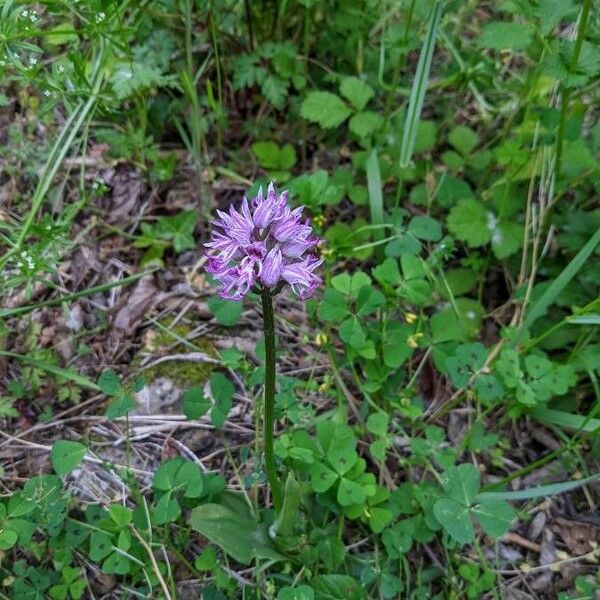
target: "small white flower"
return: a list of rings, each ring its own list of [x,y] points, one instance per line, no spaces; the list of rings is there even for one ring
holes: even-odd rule
[[[106,14],[102,11],[96,15],[96,22],[99,23],[105,19],[106,18]]]
[[[33,56],[32,55],[29,59],[29,62],[32,66],[37,64],[37,58]]]
[[[63,73],[64,71],[65,70],[63,65],[59,65],[58,67],[58,71],[59,73]]]
[[[51,96],[51,92],[49,90],[45,90],[44,93],[44,94],[46,97],[50,97]]]

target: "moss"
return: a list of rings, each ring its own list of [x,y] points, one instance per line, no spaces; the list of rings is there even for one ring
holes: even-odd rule
[[[139,367],[143,358],[147,357],[150,352],[154,358],[171,354],[185,354],[189,352],[200,351],[211,357],[218,358],[218,353],[211,341],[204,337],[194,339],[192,343],[196,346],[197,350],[181,344],[173,347],[177,342],[177,338],[184,338],[195,328],[195,323],[178,323],[173,327],[169,326],[173,318],[168,317],[158,322],[165,328],[169,329],[170,333],[159,327],[155,327],[147,331],[145,337],[145,348],[136,355],[133,364]],[[158,364],[142,371],[145,381],[151,382],[160,377],[167,377],[180,386],[203,385],[208,379],[215,368],[216,364],[187,360],[169,360]]]

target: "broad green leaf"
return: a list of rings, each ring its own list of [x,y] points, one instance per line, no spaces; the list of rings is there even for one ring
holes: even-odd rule
[[[366,316],[385,305],[385,298],[381,292],[375,288],[365,286],[360,289],[356,303],[357,311],[357,316]]]
[[[225,326],[235,325],[238,321],[243,311],[243,302],[222,299],[217,296],[213,296],[208,300],[208,305],[210,310],[216,318],[218,323]]]
[[[471,505],[479,490],[480,484],[480,474],[477,468],[468,462],[460,465],[451,467],[442,475],[442,484],[445,490],[445,495],[454,500],[463,504],[468,507]]]
[[[211,419],[216,428],[221,428],[225,421],[232,407],[232,400],[235,390],[233,383],[222,373],[218,372],[212,374],[209,381],[211,393],[214,402],[211,413]]]
[[[324,493],[337,481],[338,475],[333,470],[321,463],[316,462],[310,465],[309,471],[311,479],[311,486],[314,491],[318,493]]]
[[[441,498],[435,502],[433,509],[434,514],[436,518],[449,535],[461,544],[466,544],[474,541],[474,529],[471,520],[468,507],[459,502],[450,498]]]
[[[166,492],[158,501],[154,509],[154,522],[158,525],[163,525],[169,523],[174,522],[181,513],[179,504],[170,492]]]
[[[432,241],[439,241],[442,236],[442,232],[441,227],[438,221],[430,217],[424,216],[414,216],[411,220],[408,226],[408,233],[421,240]]]
[[[218,561],[215,549],[211,546],[207,546],[202,552],[196,559],[194,563],[195,568],[200,571],[210,571],[216,568],[218,564]]]
[[[87,447],[78,442],[66,440],[61,440],[54,443],[50,454],[52,465],[58,475],[66,475],[74,470],[82,461],[87,451]]]
[[[113,551],[112,537],[106,533],[99,531],[92,531],[90,538],[90,543],[89,556],[91,560],[98,562],[102,560]]]
[[[369,508],[369,524],[373,532],[380,533],[392,520],[394,515],[391,511],[385,508],[375,506]]]
[[[351,275],[347,273],[342,273],[334,276],[331,280],[331,284],[335,289],[352,298],[356,298],[362,287],[371,285],[371,279],[367,274],[362,271],[356,271]]]
[[[255,559],[264,559],[276,561],[286,558],[276,550],[272,543],[264,526],[249,515],[247,509],[242,510],[243,503],[235,502],[235,509],[228,504],[209,503],[197,507],[191,512],[190,523],[192,528],[218,546],[237,561],[243,564],[248,564]]]
[[[489,535],[495,538],[501,537],[508,531],[512,522],[516,515],[516,512],[509,503],[501,501],[486,501],[479,504],[472,508],[472,514],[476,517],[484,531]]]
[[[286,144],[282,147],[271,141],[260,141],[255,143],[251,147],[260,164],[264,169],[273,170],[288,170],[296,163],[296,152],[291,144]]]
[[[393,258],[386,258],[384,261],[372,269],[372,274],[378,281],[392,285],[399,285],[401,278],[397,260]]]
[[[329,92],[314,91],[308,93],[301,106],[301,116],[309,121],[319,124],[322,128],[327,129],[339,126],[342,123],[351,115],[351,110],[337,95]]]
[[[336,290],[328,287],[325,291],[323,298],[319,305],[318,312],[319,317],[324,321],[330,323],[336,323],[345,318],[348,314],[348,307],[346,299],[343,294]]]
[[[295,587],[287,586],[280,589],[277,596],[277,600],[315,600],[315,593],[313,588],[307,585],[300,585]]]
[[[389,423],[389,417],[387,413],[381,412],[377,412],[370,415],[367,420],[366,425],[368,431],[377,435],[381,436],[387,434],[388,427]]]
[[[504,390],[496,377],[489,374],[479,374],[475,377],[474,386],[483,402],[488,402],[502,397]]]
[[[366,334],[359,319],[355,316],[351,316],[340,325],[339,330],[340,338],[345,342],[354,348],[358,349],[365,345],[366,339]]]
[[[337,499],[341,506],[348,506],[356,504],[361,504],[365,502],[367,497],[367,494],[363,486],[348,478],[342,478],[338,486]]]
[[[279,536],[288,536],[292,534],[298,517],[298,512],[302,498],[302,490],[300,485],[296,480],[292,473],[289,473],[284,488],[284,496],[282,509],[273,525],[270,529],[270,533],[273,533]]]
[[[135,408],[136,404],[131,395],[122,391],[108,406],[105,414],[107,418],[113,420],[124,416],[131,410]]]
[[[364,600],[367,598],[366,593],[362,586],[353,578],[347,575],[333,574],[326,574],[314,577],[310,580],[310,584],[316,590],[316,598],[319,600]]]
[[[177,472],[184,463],[184,459],[180,457],[167,460],[160,465],[153,478],[153,487],[158,490],[165,491],[169,491],[176,487],[176,476]]]
[[[205,397],[203,390],[201,386],[193,386],[184,392],[183,401],[183,412],[188,420],[196,420],[198,419],[208,412],[211,406],[211,401]]]
[[[18,534],[14,531],[10,529],[0,530],[0,550],[4,551],[8,550],[13,547],[16,543],[18,539]]]
[[[98,380],[98,385],[104,394],[109,395],[117,395],[121,388],[120,380],[116,372],[112,369],[105,369],[101,374]]]

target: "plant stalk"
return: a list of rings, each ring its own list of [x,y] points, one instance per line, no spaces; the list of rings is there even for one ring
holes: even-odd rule
[[[276,371],[275,338],[274,315],[272,297],[268,289],[261,292],[264,326],[265,348],[264,410],[263,422],[264,456],[267,477],[271,490],[276,511],[280,512],[283,502],[282,491],[277,476],[273,449],[274,427],[275,385]]]
[[[571,92],[570,88],[566,87],[563,92],[561,102],[561,110],[560,114],[556,145],[555,174],[557,178],[560,176],[563,142],[568,108]],[[575,44],[571,62],[569,66],[569,75],[575,74],[585,34],[586,27],[591,7],[591,0],[584,0],[579,22]]]

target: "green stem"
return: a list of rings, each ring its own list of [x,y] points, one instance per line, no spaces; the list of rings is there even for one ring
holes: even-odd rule
[[[571,91],[568,87],[563,91],[562,98],[559,125],[557,134],[555,172],[557,178],[560,174],[563,141],[567,114]],[[591,0],[584,0],[582,11],[580,16],[578,30],[571,62],[569,66],[569,75],[575,74],[584,37],[591,6]]]
[[[274,425],[275,384],[276,370],[275,341],[274,313],[271,293],[267,290],[263,290],[261,294],[263,313],[265,345],[265,377],[263,431],[264,443],[264,458],[267,477],[272,493],[276,511],[279,512],[282,506],[283,498],[276,472],[273,447]]]

